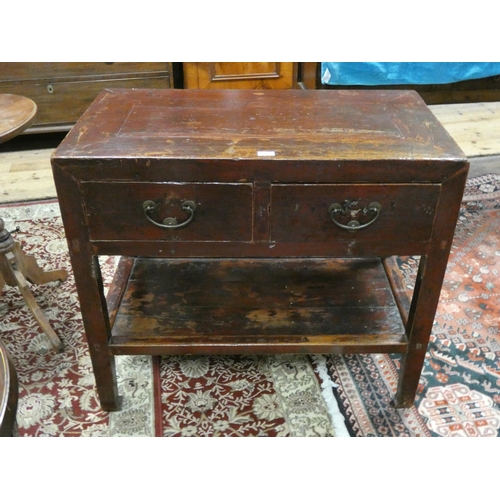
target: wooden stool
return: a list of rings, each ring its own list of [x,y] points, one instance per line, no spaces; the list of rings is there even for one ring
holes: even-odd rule
[[[28,306],[41,328],[48,337],[51,344],[58,351],[62,351],[62,343],[46,319],[41,312],[29,287],[27,280],[35,284],[43,284],[56,280],[64,281],[68,275],[67,271],[63,269],[54,271],[45,272],[38,266],[34,257],[24,254],[19,243],[14,241],[11,235],[5,228],[4,221],[0,217],[0,293],[6,284],[10,286],[18,286]],[[0,94],[0,144],[14,137],[30,126],[34,121],[37,110],[36,104],[28,98],[10,94]]]

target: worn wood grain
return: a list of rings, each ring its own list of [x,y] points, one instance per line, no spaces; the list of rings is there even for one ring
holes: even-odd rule
[[[287,352],[301,352],[306,348],[330,350],[328,346],[338,340],[345,347],[357,345],[371,346],[375,352],[391,338],[391,343],[402,348],[406,344],[405,330],[388,280],[380,260],[329,260],[325,259],[305,260],[247,260],[203,259],[191,260],[137,259],[117,314],[112,334],[113,349],[126,349],[126,345],[151,341],[157,346],[163,344],[165,354],[190,346],[201,353],[233,352],[239,350],[229,345],[246,345],[245,350],[264,352],[268,343],[274,343]]]

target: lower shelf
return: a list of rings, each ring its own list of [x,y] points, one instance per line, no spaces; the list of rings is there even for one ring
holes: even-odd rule
[[[381,259],[212,259],[174,260],[137,258],[123,259],[108,301],[112,330],[110,347],[113,354],[251,354],[381,352],[404,352],[407,344],[404,324]]]

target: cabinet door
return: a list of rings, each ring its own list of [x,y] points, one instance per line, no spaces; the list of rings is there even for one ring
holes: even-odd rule
[[[184,83],[185,88],[198,89],[289,89],[295,87],[297,80],[297,63],[288,62],[190,62],[183,63]]]

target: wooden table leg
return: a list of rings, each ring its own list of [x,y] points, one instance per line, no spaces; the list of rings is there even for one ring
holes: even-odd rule
[[[86,216],[80,201],[80,186],[73,176],[66,173],[57,168],[53,168],[53,172],[63,219],[73,273],[78,294],[86,339],[88,344],[101,408],[106,411],[112,411],[121,409],[122,399],[119,395],[116,377],[115,359],[109,348],[109,341],[111,337],[111,328],[98,257],[93,253],[94,249],[88,238],[88,232],[81,222]]]
[[[19,270],[26,279],[31,283],[39,285],[48,283],[54,281],[65,281],[68,277],[68,272],[64,269],[45,271],[40,268],[37,263],[35,258],[32,256],[24,253],[19,242],[15,242],[13,249],[16,264]]]
[[[18,242],[15,242],[9,232],[5,229],[3,220],[0,217],[0,292],[5,284],[18,287],[29,308],[42,330],[47,336],[54,349],[60,352],[63,350],[63,344],[46,319],[43,315],[28,285],[27,279],[33,283],[38,284],[44,284],[56,280],[64,281],[69,276],[65,269],[45,272],[38,266],[34,257],[26,254],[22,251],[21,246]]]
[[[467,167],[447,180],[442,187],[442,192],[436,214],[433,241],[426,254],[421,257],[407,323],[407,333],[409,342],[407,351],[402,360],[395,403],[396,407],[405,408],[413,405],[431,333],[444,279],[460,206],[461,198],[467,177]]]
[[[409,338],[407,353],[402,357],[398,383],[398,387],[395,399],[395,406],[399,408],[407,408],[413,405],[426,353],[428,343],[432,328],[435,312],[439,298],[440,288],[428,286],[431,279],[426,257],[422,256],[420,261],[419,270],[415,284],[413,299],[411,305],[407,325],[407,334]]]
[[[28,283],[23,275],[17,267],[17,263],[16,258],[12,252],[9,252],[0,256],[3,260],[3,270],[7,269],[9,275],[13,278],[14,282],[19,289],[27,305],[41,328],[56,351],[63,352],[63,344],[42,313],[29,287]]]
[[[111,335],[111,331],[107,307],[104,292],[100,267],[97,256],[86,256],[83,251],[72,255],[72,263],[81,307],[81,311],[91,357],[98,395],[102,409],[106,411],[121,410],[122,398],[118,393],[116,374],[115,358],[110,352],[108,343]]]

